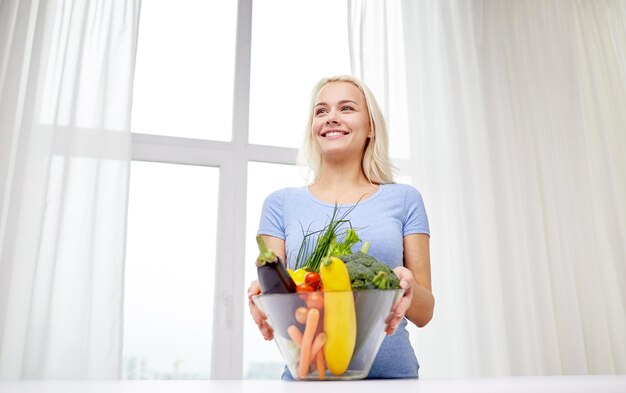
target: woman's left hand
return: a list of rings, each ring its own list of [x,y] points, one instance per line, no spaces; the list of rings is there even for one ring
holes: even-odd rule
[[[398,300],[394,304],[389,315],[385,321],[386,325],[385,330],[387,335],[393,335],[401,321],[404,317],[406,312],[411,305],[413,294],[413,288],[414,278],[412,272],[404,266],[400,266],[393,269],[400,280],[400,287],[405,290],[403,296]]]

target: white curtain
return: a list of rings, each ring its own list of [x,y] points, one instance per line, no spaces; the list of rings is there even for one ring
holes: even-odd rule
[[[626,373],[626,2],[622,0],[478,1],[349,1],[352,69],[371,86],[385,108],[391,126],[391,139],[397,127],[409,127],[411,144],[411,174],[415,185],[422,191],[430,218],[433,289],[436,298],[435,317],[427,327],[410,331],[421,366],[421,377],[467,377],[482,376]]]
[[[125,225],[130,153],[130,106],[140,0],[3,0],[0,4],[0,343],[0,379],[106,379],[119,377],[121,364],[122,302]]]

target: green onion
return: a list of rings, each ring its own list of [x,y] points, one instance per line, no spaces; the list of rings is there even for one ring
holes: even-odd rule
[[[348,209],[339,217],[339,211],[337,203],[335,203],[333,213],[328,224],[321,230],[312,232],[308,230],[304,232],[304,237],[297,255],[295,269],[304,268],[310,271],[318,272],[322,259],[330,254],[337,243],[337,236],[341,227],[347,223],[352,228],[350,221],[346,218],[349,214],[356,206],[359,202]],[[315,235],[319,235],[312,252],[309,254],[312,239],[310,237]],[[308,255],[305,261],[302,260]]]

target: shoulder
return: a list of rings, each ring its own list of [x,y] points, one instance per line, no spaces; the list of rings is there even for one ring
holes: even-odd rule
[[[282,188],[274,191],[265,197],[262,208],[262,217],[273,217],[282,220],[286,210],[289,210],[293,205],[297,205],[299,190],[295,187],[291,188]]]
[[[290,203],[295,200],[297,200],[305,196],[304,188],[300,187],[286,187],[274,191],[269,194],[265,199],[265,204],[281,204]]]
[[[402,207],[403,215],[403,236],[415,233],[430,234],[428,219],[422,196],[419,190],[413,186],[408,184],[394,184],[389,186],[396,194],[395,198]]]
[[[383,184],[385,191],[398,197],[403,198],[407,201],[418,199],[420,200],[422,199],[421,194],[418,189],[413,186],[409,184],[401,183],[391,183],[387,184]]]
[[[425,213],[424,201],[420,192],[417,188],[409,184],[400,183],[386,184],[385,186],[389,191],[390,198],[403,207],[405,214],[410,215],[414,212],[420,212]]]

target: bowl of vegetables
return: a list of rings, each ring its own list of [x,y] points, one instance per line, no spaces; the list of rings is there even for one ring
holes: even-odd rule
[[[261,238],[257,237],[260,253],[257,262],[259,281],[262,293],[252,298],[256,305],[263,311],[274,330],[274,339],[292,376],[299,380],[340,380],[361,379],[367,377],[385,335],[385,322],[394,304],[403,294],[403,289],[399,288],[399,280],[388,266],[367,255],[367,245],[356,253],[347,253],[341,256],[334,256],[327,250],[325,256],[319,258],[318,266],[310,264],[294,271],[286,268],[276,255],[265,247]]]
[[[263,294],[253,297],[254,302],[268,316],[268,322],[274,329],[274,339],[285,363],[294,379],[303,380],[340,380],[361,379],[367,377],[385,335],[385,321],[395,300],[402,296],[403,289],[378,290],[377,289],[349,291],[318,291],[303,293],[273,294]]]

